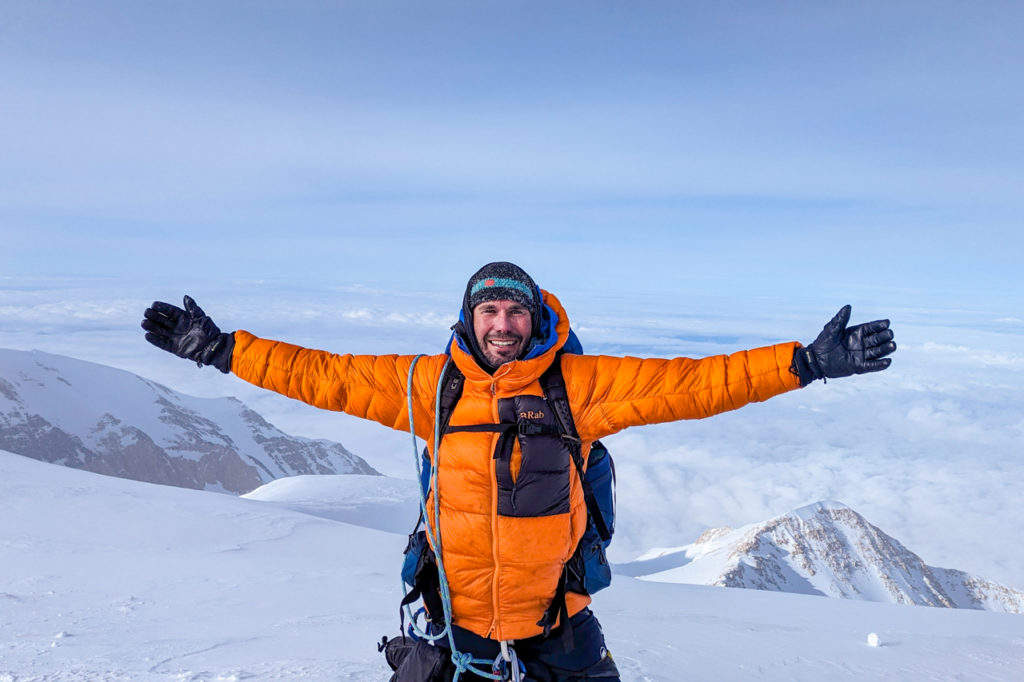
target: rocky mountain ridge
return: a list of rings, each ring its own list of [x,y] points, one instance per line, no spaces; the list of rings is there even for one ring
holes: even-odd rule
[[[281,477],[308,474],[379,474],[368,464],[336,442],[298,437],[282,432],[236,398],[203,399],[187,396],[132,373],[51,353],[0,350],[0,448],[32,458],[119,477],[174,486],[241,494]]]
[[[680,548],[652,550],[634,561],[615,566],[616,572],[652,581],[711,585],[807,594],[890,603],[1024,613],[1024,592],[957,570],[928,566],[921,558],[841,502],[825,501],[809,505],[760,523],[751,524],[738,529],[722,528],[708,530],[694,543]]]

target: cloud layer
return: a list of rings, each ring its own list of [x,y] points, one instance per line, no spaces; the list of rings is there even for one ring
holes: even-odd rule
[[[707,420],[631,429],[609,439],[618,469],[619,530],[611,551],[620,562],[654,546],[678,546],[693,541],[705,528],[759,521],[819,499],[838,499],[855,508],[932,565],[952,566],[1012,585],[1024,586],[1024,550],[1009,540],[1018,536],[1024,471],[1019,445],[1024,434],[1024,355],[1020,350],[1024,328],[1004,313],[920,308],[892,313],[900,348],[886,373],[831,381]],[[0,290],[0,347],[45,350],[121,367],[197,396],[237,395],[287,432],[336,439],[384,472],[412,478],[413,462],[408,435],[334,413],[321,412],[164,354],[146,344],[138,327],[142,309],[162,294],[145,281],[6,280]],[[418,294],[353,286],[329,290],[310,284],[229,285],[192,294],[225,329],[245,328],[261,335],[339,352],[391,353],[437,352],[444,346],[460,300],[458,293]],[[810,340],[834,311],[815,301],[771,301],[723,297],[692,300],[682,313],[657,299],[630,300],[610,294],[567,294],[562,297],[588,352],[647,356],[708,355],[786,340]],[[853,306],[857,322],[886,314],[883,306]]]

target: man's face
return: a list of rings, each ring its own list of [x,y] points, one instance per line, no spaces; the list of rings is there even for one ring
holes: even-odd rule
[[[495,367],[516,359],[525,348],[530,339],[532,330],[532,319],[528,309],[517,302],[504,300],[480,302],[473,310],[473,323],[475,338],[485,358]]]

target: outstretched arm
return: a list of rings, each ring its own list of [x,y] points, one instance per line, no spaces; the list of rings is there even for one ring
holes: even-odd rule
[[[382,416],[392,424],[404,403],[405,388],[404,383],[410,362],[407,358],[399,364],[397,355],[356,356],[306,348],[285,342],[257,337],[245,331],[237,331],[236,350],[232,369],[237,376],[251,383],[323,409],[339,411],[367,418],[372,408],[378,422]]]
[[[606,436],[628,427],[686,419],[697,419],[736,409],[752,402],[762,401],[800,387],[798,377],[789,371],[794,352],[800,345],[793,342],[699,359],[681,357],[670,359],[599,356],[562,356],[562,366],[570,401],[581,438],[589,440]]]
[[[845,306],[824,328],[815,341],[803,348],[799,343],[789,343],[705,358],[647,359],[564,355],[563,371],[580,434],[585,439],[600,438],[630,426],[706,417],[757,402],[808,384],[816,379],[835,378],[883,370],[891,364],[889,356],[896,348],[888,320],[879,320],[849,327],[850,306]]]
[[[340,355],[257,337],[242,330],[224,334],[190,297],[184,296],[184,308],[158,301],[145,311],[142,326],[147,332],[145,339],[159,348],[202,365],[212,365],[224,373],[232,372],[248,382],[323,409],[340,411],[402,430],[408,430],[407,380],[413,356],[381,355]],[[423,357],[416,367],[413,390],[417,434],[426,439],[432,434],[433,397],[444,356]]]

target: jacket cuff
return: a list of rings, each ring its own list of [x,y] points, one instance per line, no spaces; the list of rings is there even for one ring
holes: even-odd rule
[[[226,374],[231,372],[231,361],[235,344],[234,333],[226,334],[222,333],[210,343],[210,344],[203,352],[199,361],[200,366],[205,365],[213,366],[221,372]]]
[[[812,352],[806,347],[795,347],[790,369],[790,372],[799,377],[800,386],[805,387],[819,377],[818,373],[815,371],[816,363],[814,360]]]

